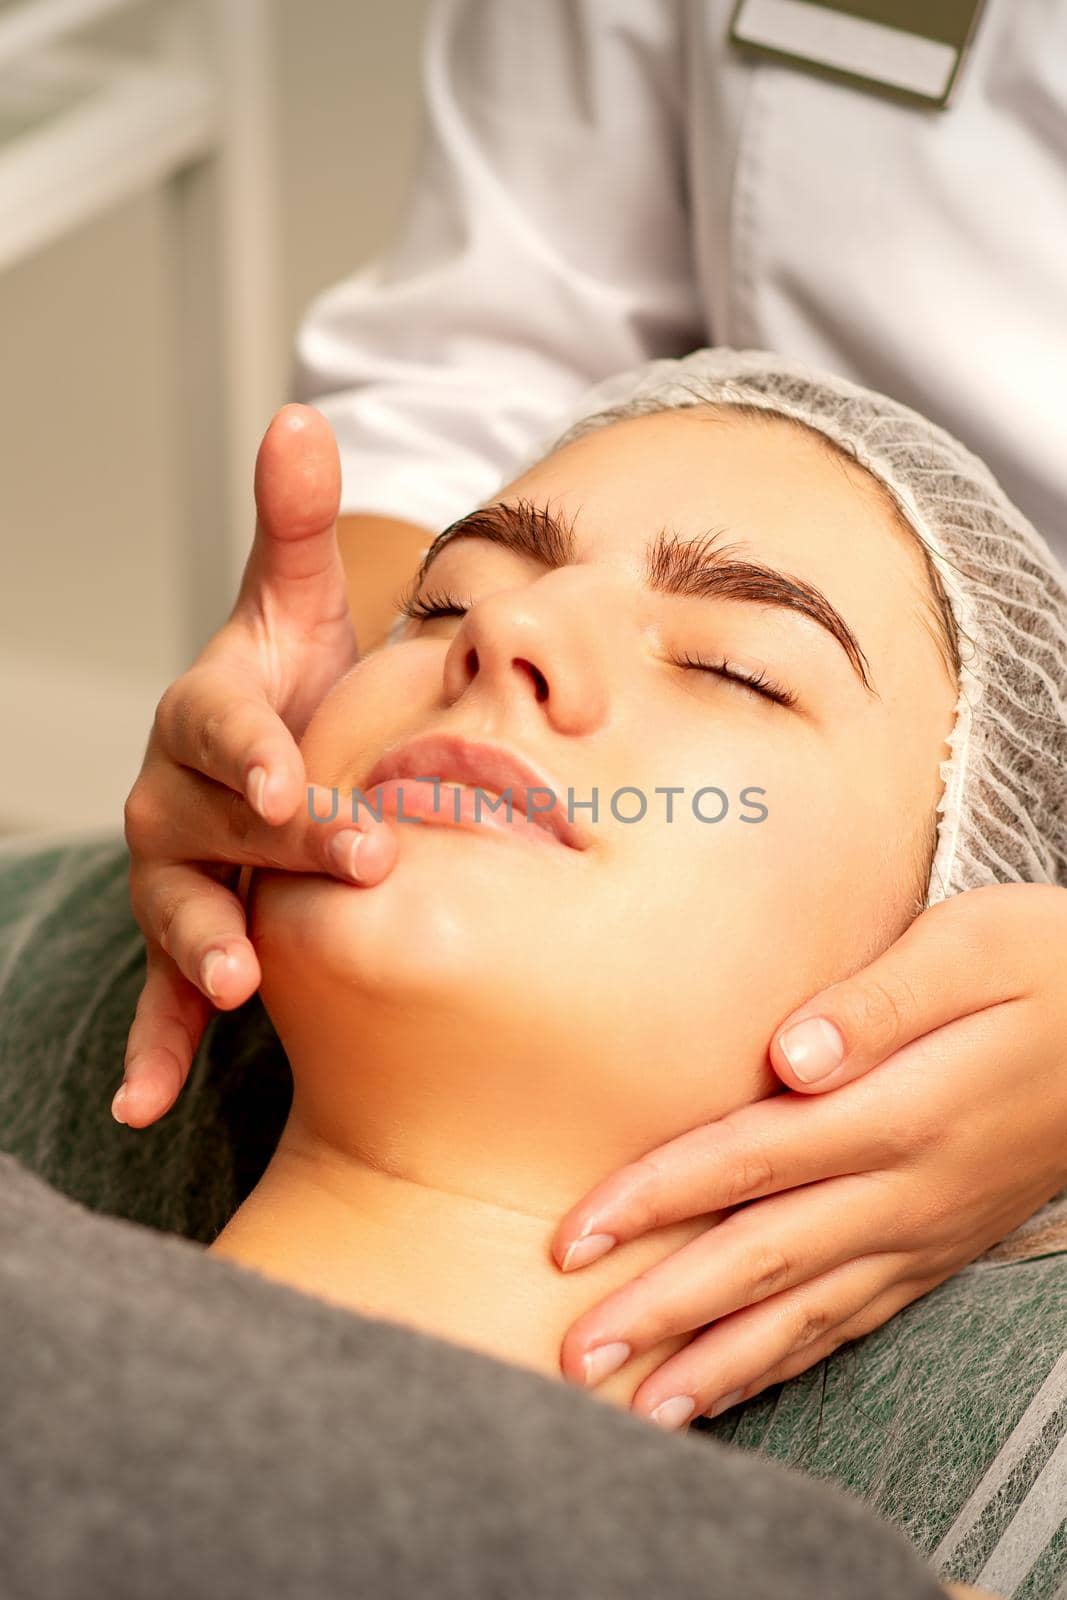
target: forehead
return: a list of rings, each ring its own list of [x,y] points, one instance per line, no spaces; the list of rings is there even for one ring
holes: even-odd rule
[[[584,559],[616,563],[637,574],[647,541],[665,525],[685,540],[722,528],[721,543],[818,586],[853,629],[875,667],[899,645],[902,618],[929,601],[929,585],[918,544],[901,528],[865,471],[832,452],[808,431],[776,418],[755,420],[722,407],[696,406],[610,423],[556,451],[500,491],[494,499],[528,497],[574,519],[576,541]]]

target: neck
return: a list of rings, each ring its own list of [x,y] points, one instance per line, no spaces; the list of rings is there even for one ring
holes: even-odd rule
[[[267,947],[261,992],[292,1067],[294,1094],[286,1129],[260,1182],[210,1248],[292,1286],[370,1317],[396,1321],[563,1381],[559,1355],[565,1332],[578,1317],[718,1221],[709,1213],[650,1231],[570,1274],[560,1271],[548,1250],[559,1221],[596,1183],[693,1125],[679,1109],[699,1107],[702,1122],[756,1096],[755,1075],[723,1074],[706,1060],[673,1068],[669,1093],[649,1090],[662,1079],[663,1031],[635,1005],[621,1004],[605,1018],[600,1007],[545,1005],[544,985],[531,982],[517,961],[490,978],[454,954],[446,929],[400,948],[367,937],[325,940],[312,916],[286,921],[283,948]],[[693,1336],[686,1332],[636,1357],[590,1392],[625,1407],[642,1380]]]
[[[561,1189],[558,1167],[547,1186],[528,1168],[517,1182],[488,1198],[485,1183],[469,1182],[470,1170],[457,1160],[452,1171],[469,1179],[446,1186],[439,1161],[428,1180],[408,1150],[403,1169],[387,1170],[380,1160],[382,1142],[359,1149],[326,1136],[298,1094],[273,1159],[257,1186],[209,1249],[317,1297],[368,1316],[401,1323],[563,1381],[558,1357],[565,1332],[579,1315],[708,1228],[717,1218],[710,1214],[659,1229],[615,1248],[599,1261],[569,1275],[559,1271],[548,1246],[562,1215],[610,1166]],[[599,1399],[626,1407],[642,1380],[692,1336],[677,1336],[636,1357],[592,1391]]]

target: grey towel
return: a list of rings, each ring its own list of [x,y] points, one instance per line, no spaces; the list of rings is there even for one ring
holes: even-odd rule
[[[137,1223],[97,1215],[57,1193],[10,1156],[0,1156],[0,1414],[4,1418],[0,1508],[0,1590],[6,1600],[321,1600],[350,1595],[427,1600],[669,1600],[682,1596],[718,1600],[934,1600],[940,1588],[904,1538],[843,1492],[716,1441],[659,1433],[654,1426],[564,1384],[403,1327],[348,1314]]]

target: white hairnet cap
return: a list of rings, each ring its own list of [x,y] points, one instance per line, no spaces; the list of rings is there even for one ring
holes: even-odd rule
[[[706,403],[756,405],[804,422],[843,446],[887,487],[928,550],[952,606],[961,658],[958,699],[948,755],[940,767],[944,788],[938,807],[937,841],[925,904],[983,884],[1023,880],[1067,884],[1067,576],[1046,542],[1008,498],[986,466],[951,435],[906,406],[835,375],[760,350],[699,349],[683,358],[654,360],[592,386],[557,424],[557,430],[509,474],[508,482],[575,437],[626,416]]]
[[[760,350],[702,349],[680,359],[657,359],[593,386],[557,424],[557,432],[508,475],[509,482],[569,440],[626,416],[710,402],[751,404],[782,413],[826,434],[884,483],[927,548],[952,606],[960,652],[959,692],[938,810],[937,843],[927,891],[926,905],[979,885],[1013,881],[1067,883],[1067,576],[1046,542],[1008,498],[987,467],[951,435],[908,407],[842,378]],[[964,1271],[1067,1247],[1067,1194],[1064,1189]]]

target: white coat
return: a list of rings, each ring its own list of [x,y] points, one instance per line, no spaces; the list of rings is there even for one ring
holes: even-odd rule
[[[1062,0],[988,0],[949,108],[929,110],[740,51],[726,39],[735,0],[439,0],[430,10],[422,60],[423,132],[416,179],[405,221],[390,252],[316,299],[298,335],[298,392],[327,412],[342,446],[344,510],[386,513],[438,530],[492,494],[586,388],[615,371],[708,344],[774,349],[882,391],[931,417],[986,460],[1007,491],[1067,563],[1067,4]]]

